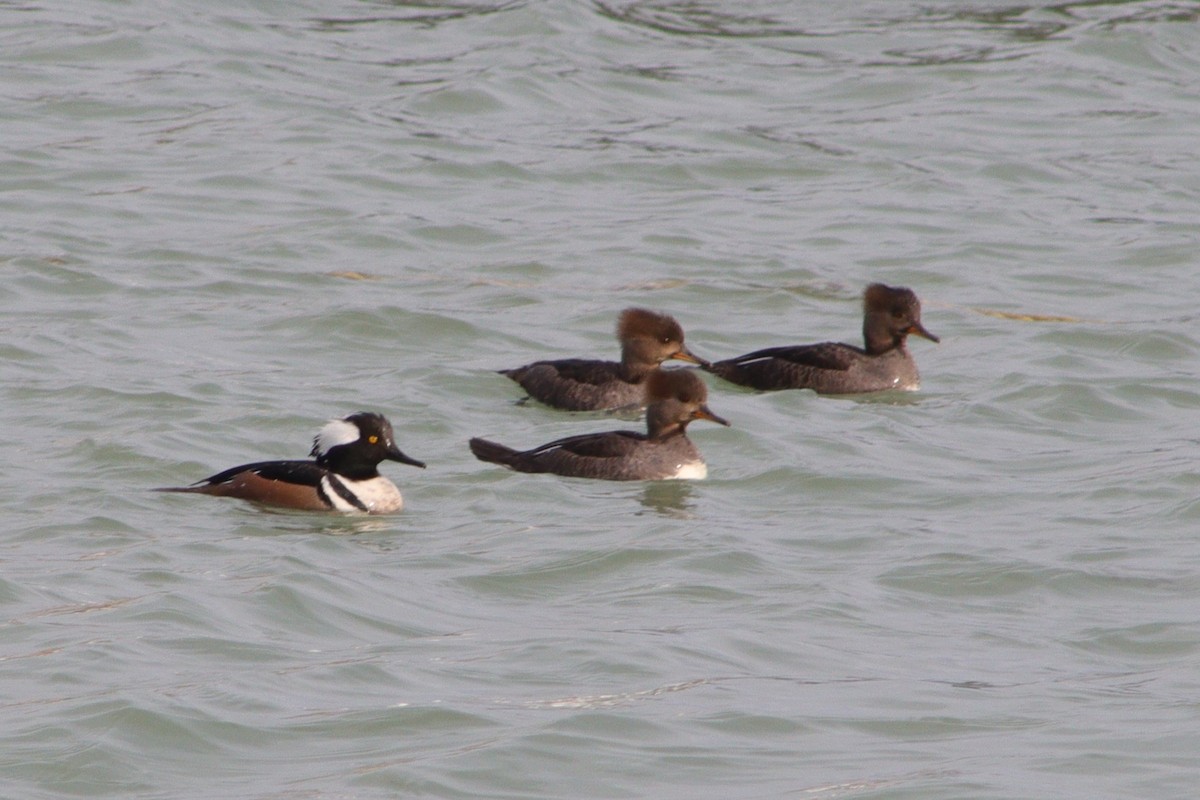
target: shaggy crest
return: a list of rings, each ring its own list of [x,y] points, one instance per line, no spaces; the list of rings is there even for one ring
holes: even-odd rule
[[[908,288],[900,287],[892,287],[879,283],[873,283],[866,287],[863,295],[864,311],[868,312],[877,311],[891,311],[903,313],[913,308],[919,308],[919,302],[914,292]]]
[[[684,338],[683,330],[677,321],[670,316],[641,308],[628,308],[621,313],[617,327],[617,338],[622,341],[633,338],[644,337],[664,342],[671,341],[682,342]]]
[[[653,402],[659,400],[674,399],[682,403],[701,405],[707,401],[707,387],[703,380],[698,377],[693,370],[680,369],[666,370],[658,369],[647,379],[646,388],[647,402]]]

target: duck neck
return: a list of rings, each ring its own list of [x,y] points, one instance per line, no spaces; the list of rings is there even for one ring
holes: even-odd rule
[[[864,316],[863,331],[866,352],[871,355],[881,355],[895,349],[903,350],[905,339],[903,335],[894,333],[890,328],[887,314],[869,312]]]
[[[632,383],[639,383],[660,365],[653,362],[649,362],[637,353],[627,347],[623,347],[619,371],[623,380]]]
[[[679,421],[679,416],[676,410],[671,408],[671,403],[657,403],[651,405],[647,408],[646,417],[648,438],[655,441],[663,441],[676,436],[685,436],[687,421]]]
[[[366,462],[352,457],[337,457],[341,454],[331,453],[317,458],[317,464],[338,475],[353,481],[362,481],[379,477],[378,464]]]

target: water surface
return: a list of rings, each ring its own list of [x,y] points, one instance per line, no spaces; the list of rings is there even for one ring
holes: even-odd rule
[[[8,3],[0,17],[2,398],[5,531],[1,559],[4,786],[11,797],[980,798],[1190,797],[1194,791],[1200,549],[1197,544],[1195,246],[1199,229],[1197,5],[1183,2],[991,3],[765,2],[317,2],[203,5]],[[920,394],[851,400],[788,392],[761,395],[710,380],[710,405],[734,427],[692,426],[711,472],[704,483],[614,484],[512,474],[473,460],[465,440],[481,434],[519,446],[640,421],[558,413],[529,403],[494,370],[549,356],[615,356],[615,314],[633,303],[675,313],[694,351],[715,359],[774,344],[858,338],[860,289],[873,280],[914,287],[941,345],[912,342],[925,382]],[[146,491],[256,459],[302,457],[319,425],[362,408],[388,414],[401,447],[430,468],[383,467],[406,493],[405,513],[388,519],[333,518]]]

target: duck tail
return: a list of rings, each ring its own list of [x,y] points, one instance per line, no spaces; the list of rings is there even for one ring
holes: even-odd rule
[[[471,451],[479,460],[506,466],[511,466],[518,451],[495,442],[476,437],[469,440],[469,446]]]

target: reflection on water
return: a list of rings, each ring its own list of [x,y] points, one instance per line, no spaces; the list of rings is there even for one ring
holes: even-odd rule
[[[254,519],[238,527],[238,534],[246,536],[313,535],[345,536],[385,532],[396,528],[403,514],[378,516],[350,515],[331,512],[292,510],[246,503],[242,503],[247,513],[254,515]]]
[[[694,503],[690,502],[694,489],[692,481],[680,480],[646,482],[639,500],[643,506],[654,513],[678,519],[689,519],[693,517]]]

